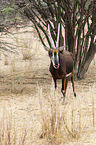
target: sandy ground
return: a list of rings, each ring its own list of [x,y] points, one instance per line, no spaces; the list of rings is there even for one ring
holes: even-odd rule
[[[41,45],[39,41],[35,40],[37,41],[32,40],[32,47],[30,52],[31,54],[31,60],[23,60],[23,51],[26,55],[26,49],[28,50],[28,48],[20,49],[22,48],[18,48],[19,55],[7,52],[8,56],[9,57],[5,57],[1,51],[0,62],[0,117],[2,122],[2,118],[6,118],[10,120],[10,117],[13,123],[15,119],[15,125],[18,133],[22,129],[27,128],[27,131],[30,135],[31,137],[30,130],[32,131],[32,135],[31,139],[27,144],[39,145],[40,144],[49,144],[48,142],[43,139],[40,139],[41,123],[40,125],[41,120],[40,103],[39,104],[40,98],[40,91],[42,88],[42,96],[44,96],[44,101],[48,100],[47,99],[47,96],[53,91],[54,93],[54,89],[52,90],[53,83],[52,80],[50,73],[48,69],[50,62],[49,58],[47,53]],[[88,117],[85,121],[90,120],[90,112],[87,107],[91,104],[92,106],[92,98],[89,96],[93,95],[94,99],[94,102],[96,102],[95,95],[96,97],[96,57],[95,57],[90,66],[86,75],[84,79],[75,81],[75,85],[77,96],[80,100],[82,102],[76,101],[82,104],[83,112],[85,108],[85,114],[89,112],[89,116]],[[65,142],[62,144],[69,145],[91,145],[96,144],[96,135],[95,130],[96,128],[93,129],[91,125],[87,124],[90,127],[86,127],[86,131],[82,133],[80,139],[77,140],[73,139]],[[72,89],[70,82],[69,83],[67,91],[68,91],[66,98],[66,102],[71,101],[69,104],[71,104],[73,96]],[[60,91],[61,89],[61,83],[59,80],[58,85],[58,89],[57,91],[59,95],[57,95],[59,100],[61,96],[62,96]],[[6,36],[5,40],[9,39],[9,36]],[[7,61],[9,65],[5,65],[5,61]],[[29,39],[31,34],[27,34]],[[60,106],[62,103],[62,101],[59,101]],[[84,106],[83,107],[84,103],[89,105]],[[96,104],[95,106],[95,112],[96,110]],[[23,42],[21,43],[24,43],[24,39]],[[19,35],[18,38],[20,37]],[[20,43],[19,41],[18,44]]]

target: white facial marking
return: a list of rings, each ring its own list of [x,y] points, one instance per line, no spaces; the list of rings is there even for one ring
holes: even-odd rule
[[[53,54],[51,58],[52,63],[54,68],[57,69],[59,68],[59,59],[58,52],[55,52],[56,54],[54,57],[54,51]],[[56,63],[56,60],[58,65],[57,67],[55,63]]]
[[[57,54],[57,59],[59,63],[58,51]]]
[[[53,66],[55,66],[54,59],[54,52],[51,59],[52,60]]]

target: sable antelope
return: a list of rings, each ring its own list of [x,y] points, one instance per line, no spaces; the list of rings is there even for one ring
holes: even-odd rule
[[[60,24],[59,22],[58,28],[57,39],[56,43],[56,47],[55,48],[54,44],[51,34],[49,25],[48,23],[48,28],[49,36],[51,44],[51,48],[49,48],[45,46],[45,51],[46,49],[49,53],[49,56],[51,60],[50,68],[49,69],[52,75],[54,81],[55,87],[56,90],[57,86],[56,80],[58,79],[62,79],[62,87],[61,91],[65,99],[66,88],[67,88],[68,81],[67,77],[70,76],[71,76],[71,80],[73,89],[74,95],[76,98],[76,94],[74,88],[74,67],[73,54],[71,52],[64,50],[64,46],[58,47],[59,43],[59,38],[60,28]]]

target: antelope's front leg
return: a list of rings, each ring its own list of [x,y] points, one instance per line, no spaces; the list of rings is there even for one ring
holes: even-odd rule
[[[53,78],[54,81],[55,91],[57,87],[56,79]]]
[[[54,82],[55,91],[54,92],[54,97],[56,94],[57,84],[56,79],[53,78]]]
[[[62,81],[62,87],[61,91],[63,95],[64,99],[65,99],[66,86],[66,78],[63,78]]]

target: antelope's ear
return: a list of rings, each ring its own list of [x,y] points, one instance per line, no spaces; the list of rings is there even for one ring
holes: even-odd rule
[[[44,46],[45,50],[48,51],[51,49],[46,46]]]
[[[64,46],[62,46],[58,48],[61,53],[64,49]]]

